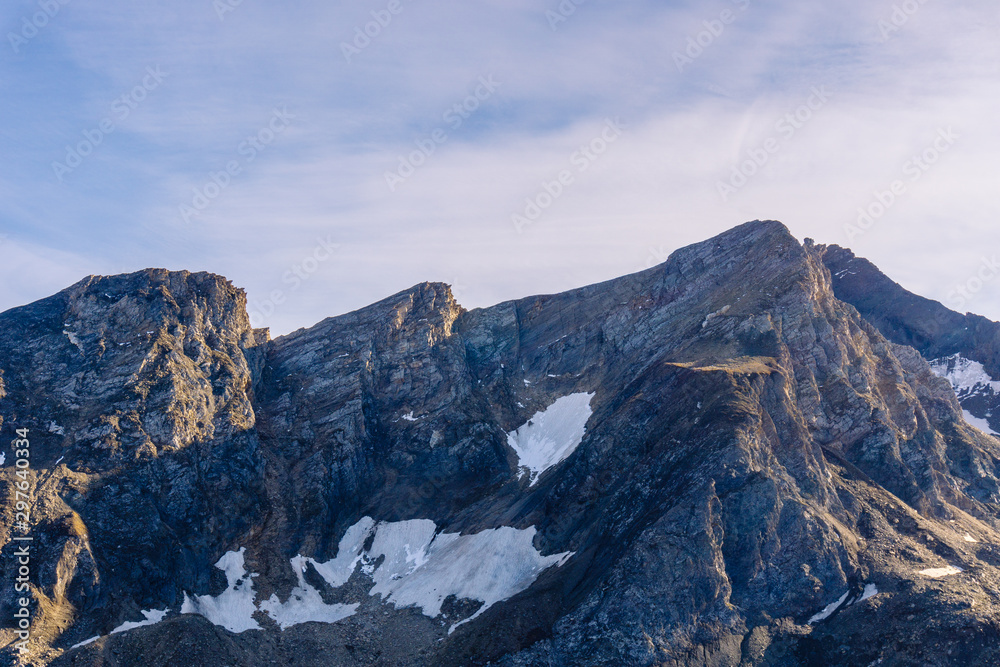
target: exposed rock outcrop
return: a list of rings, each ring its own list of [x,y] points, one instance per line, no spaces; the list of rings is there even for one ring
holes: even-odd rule
[[[157,271],[85,281],[47,300],[0,314],[3,427],[32,429],[32,533],[37,539],[32,659],[42,664],[365,664],[629,665],[986,664],[1000,659],[1000,645],[978,640],[1000,632],[1000,441],[968,424],[952,386],[927,361],[970,349],[930,339],[921,305],[894,321],[884,304],[863,302],[836,278],[843,251],[796,241],[781,223],[756,221],[676,252],[661,266],[601,284],[466,312],[443,284],[425,284],[273,341],[249,327],[243,294],[218,276]],[[125,622],[142,623],[149,610],[164,610],[163,620],[116,632]],[[9,575],[12,530],[4,527],[2,558]],[[1,493],[13,498],[13,470],[5,466]],[[528,470],[520,459],[533,447],[546,451]],[[539,417],[570,395],[576,407]],[[3,614],[15,602],[3,591]]]

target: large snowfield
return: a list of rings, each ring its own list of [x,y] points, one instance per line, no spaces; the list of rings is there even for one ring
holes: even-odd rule
[[[544,556],[532,545],[537,529],[502,527],[467,535],[438,532],[435,522],[424,519],[378,523],[366,516],[346,530],[334,559],[323,562],[299,555],[289,561],[297,578],[297,585],[283,602],[276,593],[257,604],[253,579],[259,575],[246,572],[244,548],[224,554],[214,566],[226,573],[227,587],[219,596],[185,594],[180,614],[198,614],[233,633],[263,629],[253,615],[258,611],[266,613],[282,630],[306,622],[336,623],[355,614],[360,604],[325,604],[320,591],[306,581],[305,574],[310,566],[334,589],[344,586],[356,572],[373,583],[369,593],[398,608],[415,607],[430,618],[440,617],[444,601],[450,596],[483,603],[474,614],[450,627],[448,632],[482,614],[486,609],[527,589],[546,568],[563,565],[573,552]],[[119,632],[162,621],[170,610],[148,611],[143,621],[126,622],[111,632]],[[99,638],[95,637],[77,645],[84,645]]]

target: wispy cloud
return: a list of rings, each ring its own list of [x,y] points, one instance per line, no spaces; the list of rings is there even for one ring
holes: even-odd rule
[[[277,288],[288,298],[265,322],[279,333],[361,305],[422,280],[460,281],[465,304],[475,306],[536,292],[555,291],[646,267],[653,249],[674,249],[751,218],[782,218],[799,235],[854,246],[908,287],[942,300],[987,248],[998,246],[993,160],[1000,147],[992,113],[1000,96],[996,80],[1000,22],[989,2],[925,3],[886,37],[881,21],[892,20],[893,2],[812,5],[737,1],[618,4],[589,0],[553,30],[546,12],[558,9],[559,2],[409,2],[348,62],[343,49],[388,3],[306,3],[287,8],[245,1],[220,18],[209,0],[159,5],[73,0],[24,48],[0,56],[0,133],[7,147],[0,161],[0,231],[8,235],[0,256],[20,248],[44,280],[6,280],[0,308],[39,298],[87,274],[162,266],[222,272],[260,301]],[[849,240],[844,228],[943,127],[953,127],[961,137],[864,235]],[[627,126],[620,138],[520,234],[510,218],[600,132],[605,119],[618,117]],[[135,89],[151,66],[168,76],[60,183],[51,164],[113,112],[113,101]],[[781,143],[730,198],[720,198],[718,184],[771,137]],[[198,215],[186,221],[179,209],[234,159],[241,168]],[[438,128],[447,135],[396,189],[387,188],[386,176]],[[282,276],[309,255],[322,237],[340,248],[292,291]],[[286,108],[295,119],[250,161],[239,147],[266,127],[275,108]],[[483,76],[501,84],[454,127],[446,115],[476,91]],[[12,31],[35,4],[17,1],[2,10],[0,29]],[[706,30],[698,55],[679,72],[673,55]],[[989,285],[966,307],[1000,318]],[[794,118],[818,86],[831,94],[804,122]],[[790,113],[796,126],[790,137],[776,125]]]

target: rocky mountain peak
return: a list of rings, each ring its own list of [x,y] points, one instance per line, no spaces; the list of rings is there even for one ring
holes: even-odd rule
[[[933,339],[919,303],[901,313],[886,306],[893,287],[879,280],[875,298],[848,277],[866,268],[839,248],[798,242],[779,221],[755,221],[675,252],[663,265],[595,285],[465,311],[446,285],[428,282],[274,340],[250,328],[242,292],[218,276],[155,271],[86,280],[53,297],[0,315],[10,336],[0,350],[4,428],[27,424],[37,434],[31,481],[39,559],[57,564],[33,576],[35,660],[55,664],[170,664],[180,658],[202,664],[381,664],[608,665],[867,664],[880,659],[921,661],[929,644],[963,649],[986,661],[995,649],[963,640],[964,632],[996,632],[1000,579],[991,543],[1000,538],[1000,441],[970,425],[948,379],[985,377],[988,362],[956,359],[931,365],[926,352],[962,341]],[[928,339],[923,349],[905,346],[919,332]]]
[[[95,464],[88,451],[104,451],[101,466],[186,446],[195,441],[212,438],[216,432],[244,428],[253,421],[249,395],[258,352],[267,339],[266,331],[250,329],[244,293],[224,278],[211,274],[152,269],[122,276],[88,278],[50,298],[0,315],[4,328],[25,342],[25,347],[4,352],[6,383],[26,397],[19,410],[29,411],[61,439],[60,447],[51,447],[49,458],[80,456],[78,463]]]

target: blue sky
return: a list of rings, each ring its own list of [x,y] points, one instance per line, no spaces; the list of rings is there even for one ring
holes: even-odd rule
[[[581,285],[646,268],[677,248],[754,218],[782,219],[798,237],[853,247],[908,288],[955,307],[1000,319],[1000,277],[979,269],[1000,254],[998,211],[1000,15],[991,1],[779,2],[573,2],[377,0],[350,3],[309,1],[283,6],[258,0],[88,1],[7,2],[0,12],[0,281],[0,310],[47,296],[90,274],[122,273],[151,266],[217,272],[248,291],[253,321],[279,334],[355,308],[425,280],[447,281],[467,308]]]

